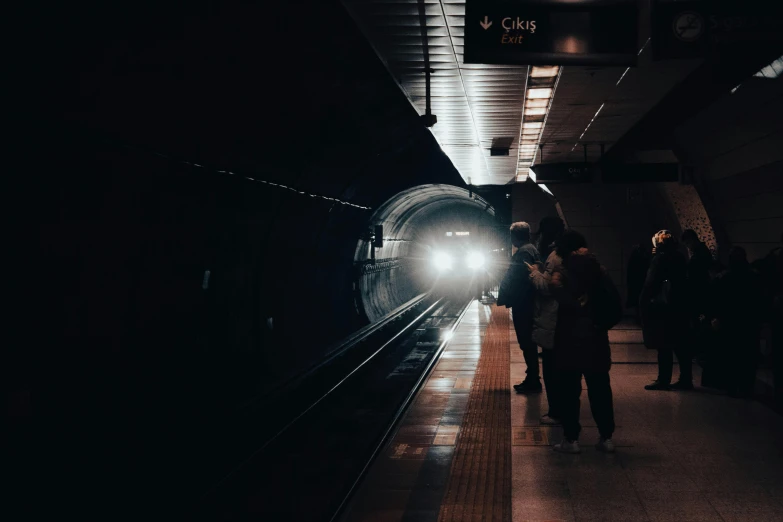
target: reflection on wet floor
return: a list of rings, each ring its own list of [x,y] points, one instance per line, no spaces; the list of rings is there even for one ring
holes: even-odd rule
[[[547,408],[545,393],[526,396],[509,391],[511,414],[511,520],[516,521],[648,520],[653,521],[783,521],[783,418],[760,403],[734,398],[698,387],[693,392],[647,391],[642,388],[656,377],[656,353],[641,345],[641,331],[626,323],[611,332],[613,364],[611,373],[617,428],[614,438],[618,448],[615,454],[598,453],[592,446],[599,438],[584,391],[582,398],[582,454],[568,455],[554,453],[550,445],[563,437],[560,427],[541,427],[538,419]],[[478,333],[488,327],[489,307],[474,303],[440,362],[384,454],[374,464],[343,520],[357,521],[438,521],[454,458],[454,451],[470,396],[477,391],[471,385],[483,339]],[[524,360],[511,330],[509,338],[511,384],[522,381],[525,370]],[[464,515],[463,520],[491,520],[478,513]],[[700,383],[700,368],[694,366],[694,383]]]

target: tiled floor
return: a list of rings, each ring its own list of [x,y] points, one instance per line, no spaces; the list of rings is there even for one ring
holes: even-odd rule
[[[617,428],[614,438],[619,447],[615,455],[605,455],[592,447],[598,436],[584,391],[582,399],[582,455],[561,455],[544,446],[513,445],[513,521],[542,520],[586,521],[599,520],[701,521],[783,521],[783,418],[757,402],[736,399],[698,388],[691,392],[646,391],[642,387],[656,377],[655,352],[643,347],[639,331],[619,330],[611,332],[613,364],[611,373]],[[547,410],[544,393],[531,396],[512,395],[512,424],[516,427],[537,427],[539,415]],[[525,364],[517,345],[512,344],[511,382],[520,382],[524,376]],[[546,429],[550,444],[558,441],[563,433],[559,428]],[[700,381],[699,368],[695,367],[695,382]]]
[[[563,435],[559,428],[540,427],[539,416],[546,411],[545,393],[524,397],[511,392],[512,514],[514,522],[558,520],[571,521],[625,520],[666,521],[783,521],[783,418],[760,403],[732,398],[700,388],[690,392],[644,391],[643,386],[655,379],[655,353],[643,348],[639,331],[623,326],[611,333],[614,363],[611,372],[615,408],[617,453],[608,456],[592,448],[598,435],[584,394],[582,404],[582,455],[555,454],[549,446]],[[489,313],[486,307],[474,302],[424,390],[419,395],[387,451],[375,462],[344,519],[354,521],[437,521],[457,438]],[[526,365],[511,333],[511,383],[521,382]],[[695,382],[700,380],[699,369],[695,367]]]

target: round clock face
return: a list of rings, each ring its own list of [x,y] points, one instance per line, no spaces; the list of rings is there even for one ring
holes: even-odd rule
[[[673,30],[676,37],[680,40],[686,42],[691,42],[697,40],[702,34],[704,30],[704,20],[700,14],[692,12],[685,12],[678,15],[675,19],[673,25]]]

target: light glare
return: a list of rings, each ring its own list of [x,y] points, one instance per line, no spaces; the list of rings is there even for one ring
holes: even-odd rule
[[[532,88],[527,91],[527,98],[532,99],[546,99],[551,98],[552,94],[552,88]]]
[[[545,108],[548,106],[549,100],[547,99],[527,99],[525,105],[528,108],[538,108],[542,107]]]
[[[448,270],[453,266],[453,261],[450,255],[444,252],[437,252],[433,257],[433,263],[438,270]]]
[[[474,269],[479,269],[483,267],[485,262],[484,256],[479,252],[471,252],[468,256],[467,260],[467,264],[469,268]]]
[[[531,108],[533,107],[529,108],[526,108],[524,112],[525,115],[533,116],[536,115],[545,115],[546,113],[546,107],[537,107]]]
[[[559,66],[535,66],[531,68],[530,77],[539,78],[548,77],[552,77],[557,76],[559,70]]]

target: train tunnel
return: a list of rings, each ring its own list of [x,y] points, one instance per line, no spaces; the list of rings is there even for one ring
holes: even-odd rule
[[[530,223],[534,236],[543,217],[557,217],[584,236],[625,300],[631,252],[659,229],[696,230],[717,261],[727,263],[731,248],[741,246],[759,267],[780,244],[783,221],[783,94],[779,42],[732,51],[720,60],[653,60],[649,34],[639,34],[638,66],[510,66],[466,66],[462,61],[462,2],[356,2],[347,0],[273,5],[178,6],[96,5],[53,6],[45,13],[19,13],[18,36],[24,50],[11,60],[9,177],[15,186],[9,193],[9,347],[3,377],[17,499],[43,512],[111,509],[139,492],[145,506],[191,504],[247,455],[232,447],[236,426],[266,422],[254,403],[325,361],[335,347],[432,287],[431,258],[436,231],[473,227],[504,231],[516,220]],[[583,182],[535,180],[545,164],[588,163],[605,173]],[[771,364],[772,335],[766,331],[760,358]],[[538,88],[551,94],[543,106],[524,92]],[[643,177],[653,164],[669,177]],[[382,247],[372,245],[376,226],[382,226]],[[42,506],[39,491],[57,500]],[[204,452],[204,466],[193,459],[194,452]],[[85,500],[85,490],[94,491],[94,505]]]

